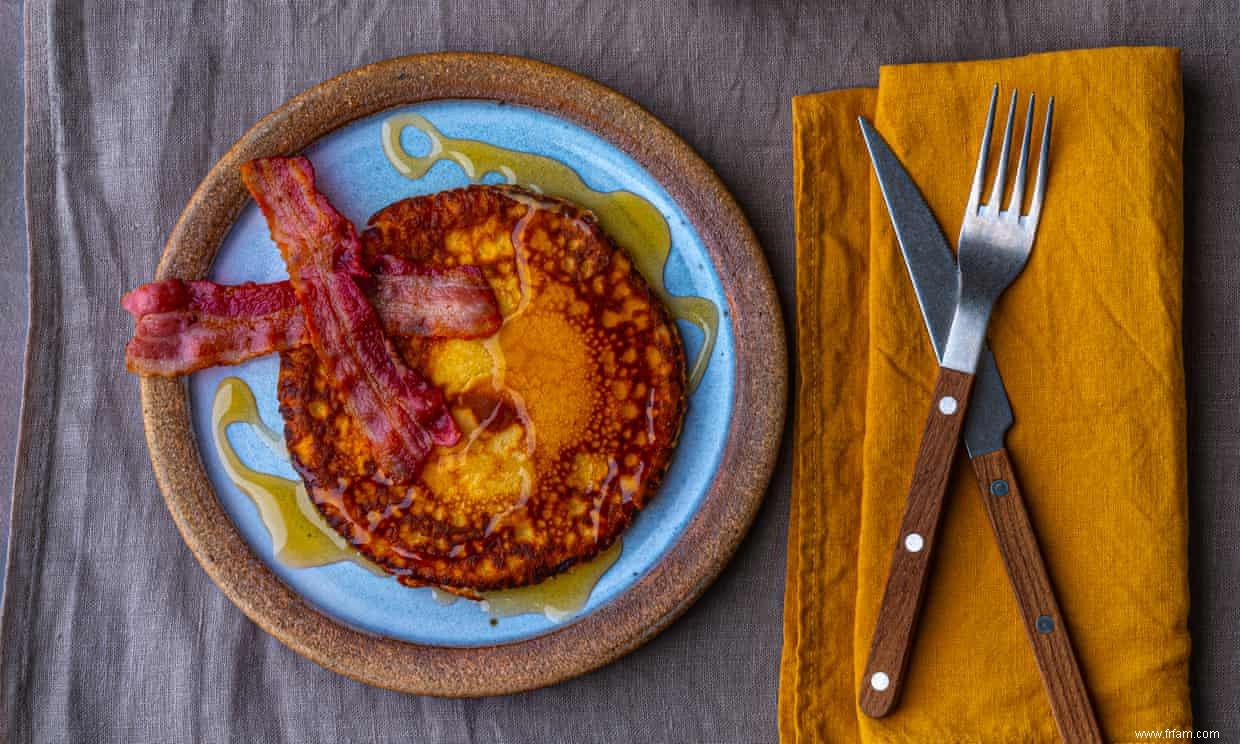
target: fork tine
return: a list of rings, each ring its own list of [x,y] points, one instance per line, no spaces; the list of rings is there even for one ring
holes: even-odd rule
[[[1018,218],[1023,208],[1023,203],[1027,173],[1028,157],[1030,148],[1031,134],[1035,104],[1035,94],[1030,94],[1019,159],[1013,186],[1012,196],[1006,209]]]
[[[1027,218],[1031,227],[1036,229],[1043,201],[1047,177],[1049,153],[1049,141],[1051,133],[1054,102],[1054,97],[1050,96],[1040,150],[1040,155],[1036,177],[1035,188],[1029,214]]]
[[[992,90],[987,119],[979,152],[978,160],[972,185],[967,210],[967,214],[975,214],[979,205],[985,177],[988,153],[990,147],[998,90],[997,82]]]
[[[1006,184],[1010,147],[1018,92],[1014,90],[1011,99],[1007,116],[999,161],[996,175],[987,205],[991,207],[998,213],[1002,208],[1002,198]]]

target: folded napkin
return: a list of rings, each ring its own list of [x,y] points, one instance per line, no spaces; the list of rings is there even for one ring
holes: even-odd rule
[[[887,719],[869,719],[856,708],[862,674],[937,366],[856,122],[857,115],[868,115],[904,162],[952,242],[958,234],[991,85],[1056,97],[1048,195],[1031,261],[1000,302],[988,333],[1017,417],[1007,443],[1104,732],[1110,741],[1133,741],[1141,730],[1190,729],[1185,401],[1180,338],[1182,254],[1182,96],[1178,51],[1154,48],[1118,48],[1043,54],[1007,60],[883,67],[877,90],[849,90],[798,97],[793,102],[796,184],[799,383],[780,700],[780,729],[783,742],[1057,742],[1051,713],[971,469],[962,454],[949,495],[935,564],[901,704]]]

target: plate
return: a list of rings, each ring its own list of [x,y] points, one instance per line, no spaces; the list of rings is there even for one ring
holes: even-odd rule
[[[755,515],[771,472],[782,428],[786,388],[784,336],[773,286],[759,247],[740,210],[708,167],[666,127],[621,95],[563,69],[520,58],[471,54],[435,54],[392,59],[345,73],[298,96],[259,122],[222,157],[192,197],[166,245],[156,277],[209,278],[226,283],[283,279],[286,272],[261,216],[239,181],[238,164],[257,156],[303,153],[315,163],[320,188],[355,225],[394,200],[477,182],[538,182],[545,165],[580,178],[585,195],[635,194],[661,216],[671,241],[665,265],[644,271],[672,297],[700,297],[717,309],[718,322],[712,345],[703,325],[678,320],[690,366],[703,354],[679,445],[662,488],[625,534],[620,555],[598,582],[583,609],[566,619],[529,614],[493,619],[472,602],[441,604],[429,589],[409,589],[350,562],[298,568],[276,559],[274,542],[253,501],[233,484],[213,439],[212,398],[224,377],[240,377],[253,389],[259,413],[270,428],[282,426],[275,401],[276,355],[197,373],[188,381],[142,379],[143,410],[155,473],[175,522],[207,573],[249,617],[288,646],[325,667],[367,683],[421,694],[469,696],[509,693],[554,683],[605,664],[648,640],[688,607],[726,564]],[[231,427],[227,439],[240,459],[257,470],[291,478],[292,468],[247,427]]]

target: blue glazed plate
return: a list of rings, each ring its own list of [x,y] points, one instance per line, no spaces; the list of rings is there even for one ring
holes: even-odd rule
[[[672,248],[663,279],[670,294],[705,296],[720,310],[719,334],[703,379],[691,396],[680,442],[661,490],[624,534],[622,555],[600,580],[582,612],[560,623],[532,614],[502,618],[495,624],[475,602],[438,603],[428,589],[411,589],[347,562],[312,568],[293,568],[274,559],[272,541],[252,501],[230,482],[212,442],[211,401],[221,379],[236,375],[251,385],[264,421],[278,432],[283,426],[276,401],[277,355],[260,358],[237,367],[210,369],[194,374],[190,381],[191,420],[207,475],[223,507],[251,550],[291,589],[326,615],[355,629],[401,641],[449,647],[489,646],[537,637],[586,617],[627,590],[665,556],[702,503],[719,467],[732,419],[736,377],[735,338],[723,287],[703,241],[677,203],[647,171],[617,147],[576,124],[533,108],[480,100],[436,100],[390,110],[355,121],[322,137],[304,152],[315,164],[319,187],[345,216],[362,227],[372,213],[399,199],[464,186],[471,181],[458,163],[443,159],[418,180],[406,179],[389,163],[380,140],[383,121],[394,114],[416,111],[449,137],[478,140],[512,150],[543,155],[569,166],[595,191],[628,190],[644,198],[661,212],[671,232]],[[248,201],[221,245],[208,276],[225,284],[287,279],[284,264],[256,205]],[[233,426],[228,437],[243,461],[258,470],[295,479],[290,463],[276,455],[246,427]],[[704,340],[699,329],[682,321],[679,326],[689,360],[693,360]],[[401,142],[410,154],[424,154],[430,143],[415,129],[406,129]],[[499,173],[478,174],[484,183],[503,180]]]

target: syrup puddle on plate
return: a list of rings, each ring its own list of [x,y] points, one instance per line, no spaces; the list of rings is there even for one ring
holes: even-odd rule
[[[327,524],[310,498],[302,482],[254,470],[243,463],[227,437],[227,429],[234,424],[246,424],[278,456],[287,459],[288,454],[280,436],[262,421],[252,389],[238,377],[226,377],[217,387],[212,406],[212,429],[215,446],[230,481],[253,502],[272,540],[275,559],[297,569],[350,561],[379,576],[389,575],[368,560]],[[618,558],[623,548],[618,539],[613,546],[592,560],[532,586],[483,593],[483,600],[475,603],[493,619],[526,614],[541,614],[554,622],[561,622],[578,614],[585,606],[596,584]],[[453,604],[459,597],[432,587],[431,593],[439,604]]]
[[[287,565],[299,568],[325,565],[342,561],[351,561],[378,575],[387,575],[384,571],[361,555],[327,524],[311,500],[302,482],[256,471],[244,464],[227,438],[226,431],[233,424],[249,424],[260,439],[278,455],[286,459],[288,455],[281,438],[262,421],[251,388],[238,377],[228,377],[221,381],[214,396],[212,408],[212,429],[216,447],[228,477],[257,507],[262,521],[272,539],[275,559]]]
[[[541,614],[554,622],[561,622],[575,616],[586,604],[593,589],[600,579],[619,557],[622,551],[621,541],[617,540],[612,546],[588,562],[571,567],[562,573],[531,586],[484,593],[479,607],[493,618],[509,617],[525,614]],[[440,589],[432,588],[432,594],[439,603],[447,605],[455,603],[460,597]]]
[[[478,182],[489,173],[498,174],[509,183],[574,202],[594,213],[604,231],[627,251],[639,271],[675,319],[687,321],[701,330],[704,342],[689,369],[688,386],[690,392],[696,389],[709,365],[719,328],[719,309],[710,299],[697,296],[672,295],[665,286],[664,274],[671,248],[671,235],[664,216],[648,201],[629,191],[602,192],[591,189],[573,169],[550,157],[508,149],[480,141],[447,137],[423,116],[411,111],[388,117],[383,123],[381,136],[384,151],[390,163],[401,175],[414,180],[421,178],[435,163],[446,159],[457,163],[471,182]],[[411,155],[401,144],[401,133],[410,126],[429,138],[431,150],[424,156]]]

